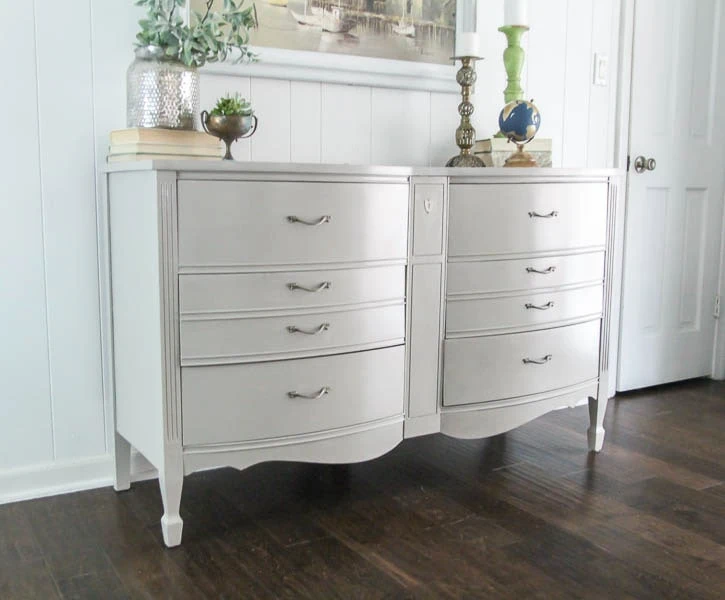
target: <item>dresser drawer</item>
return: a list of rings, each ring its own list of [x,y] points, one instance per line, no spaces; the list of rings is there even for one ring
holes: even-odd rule
[[[449,263],[447,274],[447,294],[449,298],[459,295],[531,290],[604,281],[604,251],[574,255],[516,260],[499,260],[480,262],[459,262]]]
[[[565,184],[548,183],[542,184],[455,184],[450,186],[449,255],[455,257],[566,251],[570,249],[604,247],[606,240],[606,222],[608,185],[604,183],[587,183]]]
[[[355,269],[235,274],[188,274],[179,276],[179,289],[180,309],[182,317],[197,315],[230,314],[248,311],[264,311],[318,308],[401,300],[405,299],[405,266],[384,266]]]
[[[408,186],[404,184],[367,183],[240,182],[179,181],[178,189],[179,261],[182,267],[297,264],[368,261],[407,258]]]
[[[445,345],[444,390],[444,406],[450,406],[473,404],[546,392],[596,379],[598,372],[600,320],[577,325],[533,332],[477,338],[446,340]]]
[[[531,293],[519,296],[478,299],[467,299],[449,300],[447,304],[446,321],[446,333],[452,335],[462,335],[508,329],[523,328],[574,320],[601,316],[603,301],[603,287],[601,285],[563,291],[539,293]]]
[[[246,318],[186,318],[181,321],[180,333],[182,365],[205,363],[222,363],[257,360],[263,360],[292,353],[344,351],[358,347],[382,346],[403,343],[405,336],[405,306],[401,303],[396,305],[343,311],[329,311],[311,314]]]
[[[234,442],[296,435],[355,425],[403,414],[404,392],[404,346],[326,357],[256,364],[182,368],[183,442],[185,446]]]

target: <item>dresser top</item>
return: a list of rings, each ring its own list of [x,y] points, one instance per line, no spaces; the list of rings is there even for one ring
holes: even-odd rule
[[[281,163],[228,161],[218,160],[209,161],[201,160],[147,160],[113,163],[105,165],[105,173],[140,171],[175,171],[181,173],[225,174],[227,177],[234,174],[255,174],[341,176],[374,177],[444,177],[472,179],[514,179],[527,180],[583,178],[605,178],[623,176],[625,171],[614,169],[572,169],[550,168],[464,168],[348,165],[302,163]]]

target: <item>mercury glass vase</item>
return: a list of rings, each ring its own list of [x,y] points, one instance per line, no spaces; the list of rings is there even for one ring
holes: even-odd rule
[[[198,126],[198,116],[200,109],[199,74],[196,68],[187,66],[177,60],[166,57],[163,48],[156,46],[146,46],[135,49],[135,59],[127,70],[127,127],[132,128],[149,128],[153,127],[186,130],[195,130]]]

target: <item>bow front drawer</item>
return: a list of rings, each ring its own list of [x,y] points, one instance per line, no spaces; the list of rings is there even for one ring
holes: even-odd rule
[[[298,435],[360,424],[403,414],[405,347],[399,346],[380,350],[327,357],[244,365],[182,368],[183,442],[185,446],[236,442]]]
[[[393,183],[338,183],[199,181],[179,181],[178,188],[179,259],[180,267],[216,267],[360,262],[380,260],[405,259],[407,254],[408,185]]]
[[[233,274],[182,274],[179,278],[179,291],[181,319],[194,316],[229,316],[255,311],[289,310],[339,306],[338,307],[405,300],[405,266],[387,266],[327,270],[293,271]]]
[[[405,338],[405,305],[401,302],[387,306],[348,310],[247,318],[203,317],[182,317],[180,329],[181,357],[182,365],[249,362],[287,357],[291,355],[330,353],[402,344]]]
[[[604,249],[606,238],[606,224],[608,189],[607,183],[587,183],[571,184],[537,183],[539,184],[497,185],[451,184],[450,190],[449,237],[449,256],[453,258],[471,256],[510,255],[536,253],[549,253],[581,248]]]
[[[449,263],[447,274],[447,293],[449,300],[464,296],[505,292],[523,291],[579,285],[591,283],[601,283],[604,279],[604,252],[596,252],[549,257],[512,260],[465,261]]]
[[[523,295],[487,298],[448,299],[446,315],[446,334],[453,336],[465,336],[502,330],[527,328],[601,317],[603,298],[603,289],[600,285],[560,291],[530,293]]]
[[[598,377],[600,320],[577,325],[533,332],[486,337],[446,340],[445,345],[444,390],[444,406],[474,404],[547,392],[594,380]]]

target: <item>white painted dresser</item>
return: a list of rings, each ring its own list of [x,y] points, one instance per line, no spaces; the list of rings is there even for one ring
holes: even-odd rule
[[[158,469],[164,505],[163,532],[167,546],[179,545],[183,526],[179,511],[184,474],[225,465],[240,468],[271,459],[345,464],[372,459],[392,449],[405,438],[439,432],[458,437],[483,437],[505,432],[551,410],[590,398],[589,448],[601,450],[607,397],[608,349],[617,171],[411,169],[407,168],[223,163],[146,162],[110,167],[108,174],[108,201],[101,211],[100,240],[108,252],[113,344],[109,356],[115,398],[116,490],[128,489],[132,445]]]

